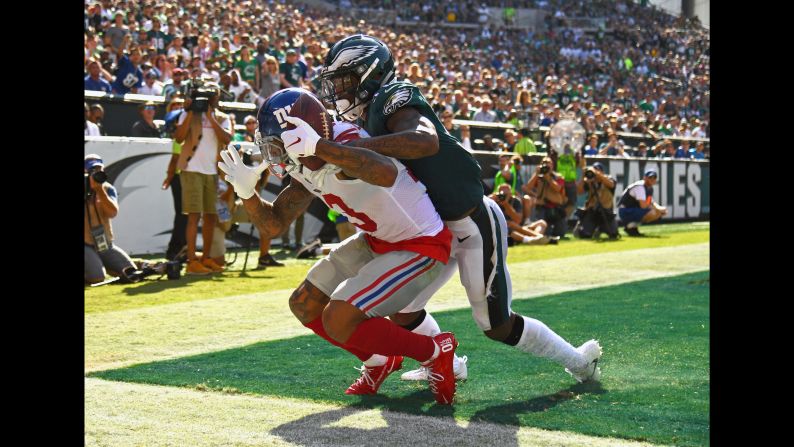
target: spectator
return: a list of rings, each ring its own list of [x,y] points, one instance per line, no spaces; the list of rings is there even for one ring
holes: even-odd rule
[[[705,144],[703,141],[699,141],[697,144],[695,149],[689,149],[689,154],[691,159],[704,159],[706,158],[705,153]]]
[[[206,83],[207,88],[214,87],[216,93],[209,102],[208,110],[204,113],[192,112],[190,99],[185,99],[185,108],[187,112],[180,115],[173,138],[183,146],[176,166],[181,170],[182,204],[184,213],[188,214],[188,223],[186,232],[188,265],[187,274],[203,275],[224,270],[210,258],[213,231],[217,220],[217,212],[215,208],[217,181],[217,163],[219,151],[231,141],[231,124],[227,115],[217,110],[219,98],[219,86]],[[199,218],[203,219],[202,238],[205,245],[201,258],[196,255],[196,243]]]
[[[154,103],[150,101],[138,106],[138,110],[141,117],[132,127],[131,133],[131,137],[160,138],[160,130],[154,122],[154,118],[156,111],[156,107]]]
[[[516,186],[521,184],[517,171],[520,167],[520,156],[517,156],[519,164],[518,166],[512,162],[510,154],[502,154],[499,158],[499,169],[495,175],[494,182],[493,194],[497,194],[501,185],[506,184],[509,186],[512,194],[516,194]]]
[[[598,137],[596,134],[592,134],[589,136],[588,143],[584,149],[584,155],[589,156],[599,155],[598,142]]]
[[[565,194],[565,180],[560,174],[553,171],[553,160],[548,156],[543,158],[540,164],[527,184],[527,189],[536,200],[535,211],[538,219],[542,219],[548,223],[545,235],[564,237],[567,230],[567,225],[564,207],[567,201]]]
[[[85,111],[85,115],[84,136],[101,136],[98,126],[89,119],[90,114],[90,110],[87,104],[88,103],[84,103]]]
[[[247,115],[244,119],[245,130],[241,133],[235,133],[232,141],[240,141],[255,142],[255,132],[257,128],[257,121],[255,115]]]
[[[141,87],[143,83],[143,74],[142,70],[139,66],[141,58],[141,53],[139,47],[134,47],[130,49],[128,56],[127,53],[120,59],[115,81],[111,84],[112,88],[112,92],[121,95],[128,93],[137,93],[137,89]]]
[[[473,112],[469,108],[469,101],[464,100],[460,103],[458,111],[454,115],[454,119],[465,120],[473,120]]]
[[[681,141],[681,144],[676,151],[673,158],[680,159],[685,159],[690,158],[690,144],[689,140],[685,139]]]
[[[102,106],[97,103],[92,103],[89,108],[89,113],[88,120],[96,125],[99,131],[99,134],[103,136],[107,134],[106,133],[103,127],[102,122],[104,118],[104,110]]]
[[[104,268],[110,276],[123,277],[125,273],[135,271],[135,266],[126,252],[112,242],[114,238],[111,219],[115,218],[119,210],[117,190],[107,180],[107,176],[104,172],[104,163],[100,156],[95,154],[88,154],[84,160],[84,170],[86,182],[85,189],[84,238],[84,280],[87,285],[102,282],[105,277]]]
[[[183,41],[182,36],[176,35],[173,39],[170,46],[167,50],[166,53],[168,57],[176,57],[178,61],[181,58],[182,61],[188,61],[191,59],[191,55],[187,48],[182,47]]]
[[[507,129],[504,133],[504,143],[506,151],[513,152],[517,142],[516,139],[517,134],[511,129]]]
[[[530,132],[528,128],[521,128],[519,132],[520,134],[520,138],[513,148],[513,151],[520,155],[526,155],[532,153],[537,153],[537,149],[535,145],[530,136]]]
[[[460,126],[453,124],[453,114],[451,111],[445,110],[441,115],[443,127],[454,137],[461,142],[462,138]]]
[[[164,84],[163,88],[163,92],[166,102],[170,102],[177,93],[183,96],[186,92],[188,86],[183,82],[185,78],[186,72],[183,68],[175,68],[172,73],[173,78]]]
[[[158,96],[162,96],[163,92],[163,84],[158,80],[158,76],[154,69],[147,72],[144,76],[144,85],[138,90],[138,94],[147,95]]]
[[[262,67],[261,86],[259,92],[260,102],[263,102],[275,92],[281,89],[281,85],[278,61],[272,56],[265,56],[265,61]],[[257,105],[261,106],[261,103]]]
[[[260,65],[258,61],[251,57],[249,48],[244,45],[240,48],[240,57],[235,61],[234,68],[238,70],[239,74],[243,81],[249,84],[255,92],[260,90]]]
[[[649,223],[658,220],[667,213],[666,208],[661,206],[652,200],[653,188],[657,181],[657,172],[653,170],[649,170],[645,172],[643,180],[638,181],[628,186],[624,191],[621,198],[618,203],[619,207],[619,215],[626,233],[631,236],[642,236],[637,227],[641,223]]]
[[[165,55],[167,51],[166,49],[170,46],[173,36],[165,33],[161,29],[162,24],[159,19],[154,19],[152,22],[152,29],[147,32],[147,38],[151,45],[155,47],[157,54],[161,55]]]
[[[233,69],[228,72],[230,83],[228,87],[229,92],[234,95],[233,101],[240,102],[254,103],[256,100],[256,96],[252,87],[245,81],[241,79],[241,75],[237,69]]]
[[[107,93],[111,92],[112,88],[109,82],[101,78],[102,67],[98,60],[93,59],[89,59],[88,68],[89,75],[84,78],[85,90],[100,91]]]
[[[649,158],[648,150],[647,144],[643,142],[639,142],[638,148],[635,154],[635,157],[642,158]]]
[[[581,211],[578,222],[573,231],[574,236],[582,238],[598,238],[599,232],[606,232],[611,240],[619,238],[614,209],[614,194],[616,186],[616,178],[604,174],[604,166],[599,162],[595,162],[592,167],[586,169],[583,178],[576,184],[578,193],[587,193],[587,198],[585,202],[585,207]]]
[[[602,144],[599,150],[598,156],[599,155],[615,156],[619,155],[620,150],[619,147],[617,134],[613,131],[607,131],[608,142]]]
[[[121,54],[123,50],[123,44],[125,37],[129,36],[130,31],[127,25],[124,24],[124,13],[118,10],[114,15],[114,22],[112,26],[108,28],[105,35],[109,37],[112,54]]]
[[[286,53],[286,59],[280,66],[279,70],[280,76],[280,83],[282,88],[297,87],[303,87],[302,71],[300,65],[297,63],[298,59],[298,55],[294,49],[289,49]]]
[[[496,113],[491,110],[492,103],[489,99],[485,99],[482,104],[482,108],[479,112],[475,113],[473,119],[474,121],[489,122],[496,122]]]

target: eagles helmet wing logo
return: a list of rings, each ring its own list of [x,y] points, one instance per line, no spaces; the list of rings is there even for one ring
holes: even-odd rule
[[[329,72],[351,65],[372,55],[376,52],[378,48],[374,46],[357,45],[346,48],[340,51],[326,70]]]
[[[404,89],[396,92],[386,101],[383,111],[384,115],[388,115],[392,113],[404,105],[409,102],[412,96],[412,90],[408,89]]]

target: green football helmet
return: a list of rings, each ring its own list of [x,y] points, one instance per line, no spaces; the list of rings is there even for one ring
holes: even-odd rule
[[[321,83],[320,98],[328,109],[335,111],[337,115],[348,121],[354,121],[360,117],[380,87],[394,79],[394,61],[391,53],[387,46],[377,38],[361,34],[357,34],[345,38],[335,44],[329,51],[319,78]]]

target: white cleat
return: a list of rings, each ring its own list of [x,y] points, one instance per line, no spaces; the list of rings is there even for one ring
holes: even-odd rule
[[[589,340],[576,349],[581,353],[584,360],[584,364],[581,368],[567,369],[565,370],[574,377],[580,383],[592,381],[599,381],[601,373],[598,363],[602,353],[602,349],[597,340]]]
[[[453,368],[456,380],[466,380],[468,376],[467,367],[467,356],[457,357],[456,355]],[[428,380],[428,370],[425,366],[420,368],[403,373],[400,378],[407,381],[424,381]]]

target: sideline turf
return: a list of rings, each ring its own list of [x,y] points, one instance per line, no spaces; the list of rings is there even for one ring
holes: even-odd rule
[[[345,396],[342,391],[356,376],[357,360],[313,335],[250,345],[246,347],[90,374],[104,379],[286,397],[384,408],[397,411],[470,419],[678,445],[707,445],[709,433],[709,272],[691,274],[561,294],[514,302],[514,310],[540,319],[576,345],[596,336],[606,350],[602,361],[603,381],[601,386],[578,385],[555,364],[519,352],[483,337],[472,323],[469,309],[434,314],[443,328],[455,331],[461,344],[458,352],[469,356],[470,380],[460,386],[455,410],[432,405],[432,396],[425,385],[401,382],[395,376],[382,385],[381,395],[368,398]],[[408,361],[405,368],[413,368],[416,362]]]
[[[238,253],[237,262],[230,267],[230,271],[206,277],[185,275],[179,280],[170,281],[164,278],[158,281],[147,280],[136,284],[114,284],[85,288],[85,312],[90,313],[123,310],[179,302],[192,301],[284,289],[291,290],[301,282],[315,260],[286,259],[282,254],[276,257],[287,265],[260,270],[251,270],[256,264],[257,252],[250,252],[247,272],[241,273],[245,253]],[[508,263],[516,263],[531,260],[542,260],[639,249],[700,243],[709,241],[710,227],[709,221],[689,223],[642,226],[641,229],[648,237],[632,238],[624,236],[619,241],[607,241],[604,235],[599,241],[573,239],[560,241],[559,245],[539,246],[512,246],[508,252]]]

